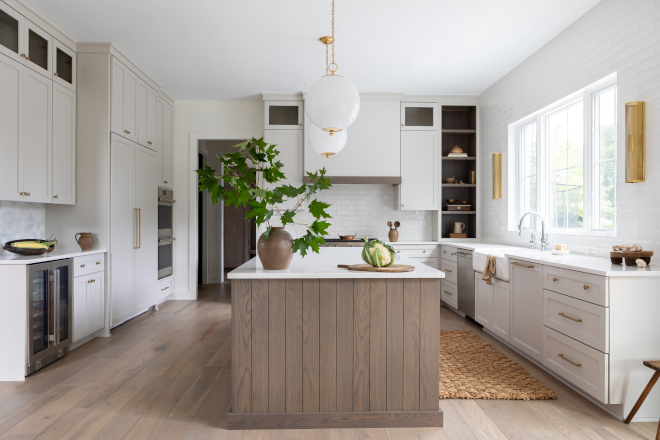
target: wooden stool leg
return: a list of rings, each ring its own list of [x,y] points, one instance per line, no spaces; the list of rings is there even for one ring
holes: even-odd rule
[[[643,391],[624,423],[629,424],[633,418],[636,413],[639,409],[657,381],[660,377],[660,372],[656,371]],[[656,435],[656,439],[660,440],[660,436]],[[657,432],[660,434],[660,431]],[[660,430],[660,424],[659,427]]]
[[[658,429],[656,435],[656,440],[660,440],[660,424],[659,422]]]

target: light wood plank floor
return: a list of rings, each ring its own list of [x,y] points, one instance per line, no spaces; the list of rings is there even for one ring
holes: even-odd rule
[[[464,319],[443,308],[442,329],[472,329],[555,391],[560,398],[555,401],[512,401],[450,400],[440,401],[446,420],[444,429],[375,429],[226,431],[226,415],[230,407],[230,298],[228,285],[211,285],[200,288],[200,301],[169,301],[157,312],[148,312],[115,329],[111,338],[98,338],[73,351],[70,355],[21,382],[0,382],[0,439],[203,439],[207,440],[242,439],[345,439],[349,440],[512,439],[582,439],[599,440],[622,439],[654,439],[657,423],[640,423],[627,426],[607,414]]]

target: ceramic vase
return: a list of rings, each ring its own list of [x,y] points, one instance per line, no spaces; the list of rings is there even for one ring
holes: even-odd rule
[[[262,234],[258,240],[257,247],[258,255],[264,269],[269,270],[284,270],[289,268],[293,257],[292,249],[293,243],[293,238],[289,232],[282,227],[273,227],[267,239]]]

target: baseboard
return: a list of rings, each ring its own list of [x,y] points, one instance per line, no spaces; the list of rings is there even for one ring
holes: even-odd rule
[[[312,429],[335,428],[386,428],[409,427],[443,427],[443,411],[436,411],[345,412],[305,413],[228,413],[228,430],[259,429]]]
[[[73,350],[88,342],[96,337],[96,333],[92,333],[84,338],[73,343],[71,343],[71,350]]]
[[[180,291],[176,291],[169,296],[168,295],[167,300],[193,300],[196,298],[192,298],[191,295],[190,291],[186,290],[178,290]]]

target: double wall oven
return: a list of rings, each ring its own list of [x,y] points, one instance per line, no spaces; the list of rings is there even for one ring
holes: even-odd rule
[[[72,339],[72,309],[73,267],[71,258],[57,261],[29,265],[27,281],[27,315],[28,313],[26,376],[35,372],[64,356],[68,353]]]
[[[172,275],[173,271],[173,244],[174,240],[173,233],[173,208],[175,201],[173,197],[173,190],[159,187],[158,190],[158,279]]]

